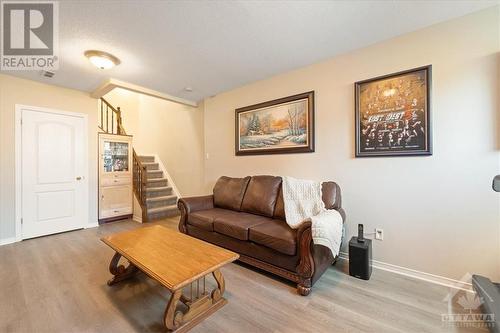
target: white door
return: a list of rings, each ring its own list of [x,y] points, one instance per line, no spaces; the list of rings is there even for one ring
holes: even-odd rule
[[[22,238],[24,239],[81,228],[87,224],[88,206],[87,153],[87,119],[82,116],[74,116],[70,113],[53,113],[26,108],[22,110],[22,222]]]

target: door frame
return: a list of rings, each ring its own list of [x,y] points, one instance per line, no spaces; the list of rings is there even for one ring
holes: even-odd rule
[[[15,236],[15,241],[19,241],[23,240],[22,229],[22,143],[22,122],[21,124],[23,110],[27,110],[31,111],[82,118],[84,122],[83,126],[84,142],[84,159],[83,174],[85,181],[85,185],[83,189],[85,201],[83,204],[84,220],[81,226],[83,229],[89,226],[89,174],[88,155],[89,157],[88,144],[89,140],[88,135],[88,114],[66,111],[50,108],[32,106],[20,104],[15,104]]]

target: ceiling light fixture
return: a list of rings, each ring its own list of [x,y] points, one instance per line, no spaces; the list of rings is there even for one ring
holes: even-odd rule
[[[92,64],[101,69],[109,69],[121,63],[119,59],[113,55],[109,53],[101,51],[95,50],[89,50],[84,52],[84,54],[89,60]]]

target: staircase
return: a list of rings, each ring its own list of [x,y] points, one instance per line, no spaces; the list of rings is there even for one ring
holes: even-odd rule
[[[173,216],[176,216],[180,214],[177,204],[177,196],[169,180],[168,174],[166,170],[162,170],[161,162],[155,160],[155,156],[138,156],[134,148],[133,153],[133,186],[135,195],[141,207],[142,213],[142,223]],[[122,135],[126,134],[122,124],[121,111],[119,107],[115,108],[102,97],[100,100],[100,122],[98,125],[99,129],[105,133]]]
[[[169,184],[168,179],[164,174],[154,156],[137,156],[146,170],[145,204],[147,219],[149,221],[174,216],[179,215],[179,211],[177,207],[177,197],[173,192],[173,188]]]

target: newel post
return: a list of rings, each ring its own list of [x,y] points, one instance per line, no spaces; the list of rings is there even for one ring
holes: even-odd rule
[[[118,134],[123,134],[122,125],[122,120],[121,111],[120,107],[117,107],[117,114]]]

